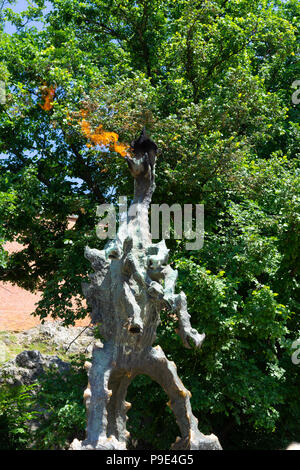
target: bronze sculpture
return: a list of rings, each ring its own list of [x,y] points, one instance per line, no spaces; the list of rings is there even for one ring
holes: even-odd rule
[[[87,437],[82,443],[75,439],[71,445],[71,449],[126,450],[126,443],[128,436],[126,429],[126,414],[131,405],[125,401],[128,386],[137,374],[147,374],[161,385],[169,397],[169,405],[174,413],[181,432],[181,438],[178,437],[172,448],[181,450],[194,449],[222,449],[215,435],[205,436],[198,430],[198,422],[191,409],[190,394],[178,377],[175,364],[167,359],[160,346],[152,347],[156,337],[156,330],[160,320],[160,312],[164,308],[177,315],[179,322],[179,334],[186,348],[190,348],[189,340],[196,346],[200,348],[205,337],[191,327],[185,293],[175,294],[177,272],[168,265],[168,251],[164,240],[156,244],[152,244],[148,218],[148,210],[155,187],[155,163],[157,147],[143,129],[141,136],[133,142],[133,157],[126,157],[129,169],[134,179],[134,200],[129,209],[126,224],[121,226],[115,239],[107,243],[103,251],[86,247],[85,256],[90,262],[95,272],[90,275],[90,283],[83,286],[84,293],[91,310],[92,321],[99,326],[101,333],[105,340],[104,347],[94,346],[92,364],[87,364],[89,380],[88,388],[83,393],[88,414]]]

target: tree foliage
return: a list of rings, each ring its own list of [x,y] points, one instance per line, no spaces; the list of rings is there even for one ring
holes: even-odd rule
[[[43,295],[36,312],[43,319],[49,313],[69,323],[88,314],[82,306],[81,282],[90,269],[83,257],[84,245],[102,246],[95,236],[96,205],[105,202],[115,202],[119,195],[132,195],[132,184],[118,146],[129,144],[145,124],[161,150],[157,166],[157,187],[153,202],[205,204],[205,241],[201,251],[186,251],[184,241],[169,240],[174,265],[179,269],[181,286],[186,292],[194,326],[208,335],[201,351],[184,351],[174,333],[173,320],[164,319],[158,342],[178,364],[180,376],[193,395],[193,406],[200,419],[200,427],[219,435],[223,445],[234,448],[284,445],[299,436],[299,370],[290,360],[292,342],[299,337],[299,203],[299,144],[300,140],[299,107],[291,102],[293,80],[299,79],[299,2],[295,0],[280,1],[254,0],[140,0],[133,2],[126,0],[51,0],[51,11],[43,15],[44,2],[40,0],[20,14],[14,13],[8,2],[1,11],[0,69],[7,85],[7,103],[0,106],[0,129],[1,175],[0,179],[1,239],[12,240],[15,236],[25,247],[6,261],[0,257],[1,278],[32,290],[43,290]],[[132,411],[131,418],[137,429],[143,415],[158,417],[147,422],[147,429],[138,431],[139,437],[157,446],[156,438],[164,427],[167,442],[171,440],[174,424],[166,410],[163,396],[145,379],[133,383],[131,392],[143,398],[143,406]],[[117,135],[112,144],[103,146],[103,131]],[[68,229],[67,216],[73,213],[79,216],[74,229]],[[6,20],[16,25],[16,33],[9,35],[3,31]],[[36,19],[44,19],[41,31],[29,25]],[[72,296],[77,298],[77,309],[73,309]]]

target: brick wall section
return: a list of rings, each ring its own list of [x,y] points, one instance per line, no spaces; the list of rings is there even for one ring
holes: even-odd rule
[[[0,281],[0,331],[6,330],[16,331],[20,331],[28,329],[39,324],[40,322],[39,318],[32,315],[32,312],[36,309],[35,304],[41,299],[41,293],[34,294],[18,286],[6,283]],[[22,250],[23,246],[16,242],[7,242],[4,248],[10,253]],[[85,326],[89,324],[89,318],[76,322],[76,326]],[[70,225],[73,226],[75,224],[76,218],[70,218]]]

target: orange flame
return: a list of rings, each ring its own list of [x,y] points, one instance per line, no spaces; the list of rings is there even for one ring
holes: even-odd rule
[[[90,142],[86,144],[88,148],[92,147],[94,145],[100,145],[109,146],[109,149],[118,153],[125,158],[130,147],[122,143],[118,142],[119,137],[117,133],[113,132],[105,131],[102,125],[100,125],[92,132],[90,123],[84,118],[89,114],[85,110],[81,110],[80,113],[83,118],[80,122],[81,129],[84,135]]]
[[[118,153],[123,157],[127,156],[127,152],[129,148],[129,147],[122,143],[115,142],[113,145],[113,151],[117,152]]]
[[[50,86],[51,87],[46,87],[46,89],[42,92],[42,96],[44,100],[44,104],[40,104],[41,108],[45,111],[49,111],[51,110],[53,106],[53,102],[55,94],[55,91],[56,87]]]

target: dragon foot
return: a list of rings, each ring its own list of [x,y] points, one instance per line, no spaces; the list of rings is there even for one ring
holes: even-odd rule
[[[222,450],[222,448],[217,437],[213,434],[207,436],[201,433],[200,431],[196,432],[190,431],[189,437],[183,438],[177,437],[176,441],[171,447],[172,450]]]
[[[80,441],[76,439],[74,439],[69,448],[69,450],[126,450],[126,444],[125,442],[121,442],[116,439],[115,436],[111,435],[110,437],[101,437],[99,438],[97,443],[95,444],[90,444],[86,441]]]

